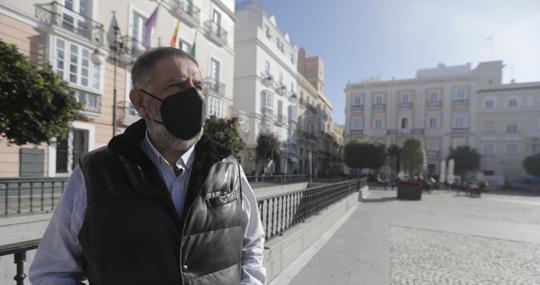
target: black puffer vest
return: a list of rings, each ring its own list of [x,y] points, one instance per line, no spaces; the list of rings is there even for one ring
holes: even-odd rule
[[[106,147],[90,152],[81,159],[80,164],[84,174],[87,190],[87,209],[84,223],[79,235],[84,254],[84,268],[91,285],[109,284],[113,285],[208,284],[239,284],[241,277],[241,259],[245,218],[242,212],[238,162],[227,149],[203,136],[196,146],[183,216],[178,217],[169,193],[156,167],[140,148],[146,129],[145,121],[141,120],[130,126],[122,135],[114,137]]]

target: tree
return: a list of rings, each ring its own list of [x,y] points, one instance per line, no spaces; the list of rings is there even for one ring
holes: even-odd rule
[[[263,162],[263,173],[266,173],[266,168],[268,164],[272,161],[280,158],[281,154],[280,144],[278,139],[275,135],[270,133],[268,134],[260,133],[257,139],[256,152],[257,161],[258,160]]]
[[[529,175],[535,176],[540,178],[540,152],[536,154],[532,155],[525,158],[523,162],[523,166]]]
[[[374,170],[379,168],[384,165],[385,157],[385,146],[376,142],[368,140],[352,140],[347,142],[344,148],[344,153],[343,158],[346,165],[350,168],[355,169],[359,169],[366,168]]]
[[[394,159],[395,165],[393,165],[396,173],[399,173],[400,167],[400,153],[401,149],[397,145],[393,144],[387,148],[387,155],[388,157],[392,157]]]
[[[400,152],[400,158],[402,167],[406,172],[410,178],[421,175],[425,165],[425,153],[423,149],[421,141],[415,138],[411,138],[406,140]]]
[[[235,118],[226,119],[218,118],[214,116],[210,116],[210,117],[206,119],[204,129],[206,135],[218,142],[224,145],[236,156],[238,155],[240,151],[244,148],[245,144],[241,138],[237,130],[238,124],[238,118],[234,117]]]
[[[83,108],[76,100],[73,90],[54,73],[49,66],[45,66],[41,69],[37,69],[25,56],[18,52],[16,46],[0,41],[0,89],[0,134],[5,135],[10,143],[21,145],[28,143],[37,144],[48,141],[52,137],[65,137],[69,129],[69,123],[78,117],[77,112]]]
[[[455,148],[450,148],[450,153],[447,158],[447,162],[448,160],[453,159],[455,164],[454,167],[454,173],[462,177],[467,174],[467,172],[479,169],[480,165],[480,161],[481,155],[474,149],[467,145],[465,146],[459,146]]]

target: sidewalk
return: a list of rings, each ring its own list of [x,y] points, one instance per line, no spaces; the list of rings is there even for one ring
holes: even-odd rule
[[[443,285],[466,284],[540,284],[540,197],[529,197],[525,198],[506,195],[484,195],[480,198],[472,198],[446,191],[436,191],[432,194],[424,194],[421,201],[406,201],[396,200],[396,192],[372,190],[369,198],[365,200],[322,248],[293,279],[289,284],[297,285],[314,284],[348,285],[357,284],[377,285],[396,284],[432,284]]]
[[[311,284],[332,284],[336,285],[363,284],[389,284],[389,213],[387,203],[363,203],[340,228],[331,239],[313,258],[293,280],[290,284],[298,285]],[[371,197],[380,197],[372,192]]]

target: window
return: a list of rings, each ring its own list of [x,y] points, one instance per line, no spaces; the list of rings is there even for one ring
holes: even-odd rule
[[[401,118],[401,125],[400,123],[401,129],[407,129],[409,128],[408,123],[408,118]]]
[[[410,103],[410,94],[408,93],[404,93],[406,94],[402,94],[401,98],[401,102],[402,104],[406,104]]]
[[[454,87],[453,101],[454,100],[467,100],[469,99],[468,88],[467,86],[456,86],[458,87]]]
[[[209,75],[213,82],[218,83],[220,82],[220,62],[217,60],[213,58],[211,58],[210,63],[210,73]]]
[[[271,34],[270,27],[267,25],[265,25],[265,30],[266,36],[269,40],[271,38]]]
[[[468,113],[454,113],[453,116],[453,128],[468,128]]]
[[[279,74],[279,82],[283,84],[283,74],[281,71]]]
[[[493,133],[495,130],[495,125],[493,121],[486,121],[488,122],[484,122],[484,133],[488,133],[486,134]]]
[[[517,125],[514,123],[512,123],[507,125],[507,129],[506,130],[507,134],[516,134],[517,132]]]
[[[382,129],[383,127],[383,120],[381,119],[375,119],[374,122],[374,129]]]
[[[223,118],[224,114],[223,113],[223,102],[220,98],[212,97],[214,96],[210,96],[207,98],[208,102],[208,110],[207,114],[208,116],[212,116],[212,115],[218,118]]]
[[[189,54],[191,54],[192,45],[185,41],[181,39],[179,41],[179,49]]]
[[[261,95],[261,106],[268,109],[273,110],[273,95],[272,93],[267,91],[263,91]]]
[[[375,98],[375,104],[378,105],[382,105],[383,103],[383,97],[381,95],[377,95]]]
[[[357,130],[362,129],[363,129],[363,118],[361,117],[353,117],[352,120],[351,129]]]
[[[265,60],[264,71],[269,74],[270,74],[270,62],[267,60]]]
[[[430,118],[429,119],[429,128],[437,128],[437,118],[432,118],[434,117]]]
[[[437,102],[438,100],[438,93],[435,91],[431,91],[429,94],[429,102]]]
[[[438,143],[435,141],[429,141],[427,146],[427,150],[433,151],[437,151],[438,149]]]
[[[452,140],[452,144],[454,148],[461,146],[463,146],[467,145],[467,139],[465,138],[455,138]]]
[[[492,99],[486,99],[485,102],[485,108],[494,108],[494,100]]]
[[[78,162],[80,157],[84,154],[88,152],[89,148],[89,131],[84,129],[74,129],[76,128],[70,130],[70,135],[63,139],[59,139],[57,142],[56,151],[56,173],[67,173],[74,169]],[[69,156],[71,156],[71,161],[68,160]],[[71,146],[71,154],[69,149]]]
[[[506,144],[506,150],[505,150],[507,155],[512,156],[517,155],[518,151],[518,145],[514,143],[508,143],[510,144]]]
[[[483,145],[483,155],[490,156],[494,156],[495,154],[495,144],[491,143],[487,143]]]
[[[101,67],[97,65],[92,64],[90,60],[91,50],[60,38],[56,38],[55,43],[54,64],[54,68],[57,74],[63,79],[69,82],[76,87],[82,87],[95,90],[99,92],[101,87]]]
[[[278,100],[278,116],[282,116],[283,114],[283,102],[282,100]]]
[[[517,107],[518,103],[517,104],[517,99],[509,99],[508,102],[508,107]]]
[[[134,11],[132,17],[133,15],[132,22],[131,35],[133,42],[133,48],[143,49],[142,45],[143,41],[149,31],[145,24],[146,20],[148,19],[139,13]]]
[[[353,94],[353,105],[357,106],[359,105],[363,105],[363,100],[364,98],[363,93],[359,93],[361,94]]]

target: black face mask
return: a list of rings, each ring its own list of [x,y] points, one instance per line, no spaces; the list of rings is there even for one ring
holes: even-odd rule
[[[176,137],[183,140],[188,140],[194,138],[202,129],[204,122],[204,116],[203,112],[204,104],[196,89],[194,87],[170,95],[166,98],[162,99],[142,89],[140,89],[143,93],[161,102],[160,112],[163,122],[161,122],[151,118],[150,119],[157,123],[164,125],[169,132]]]

